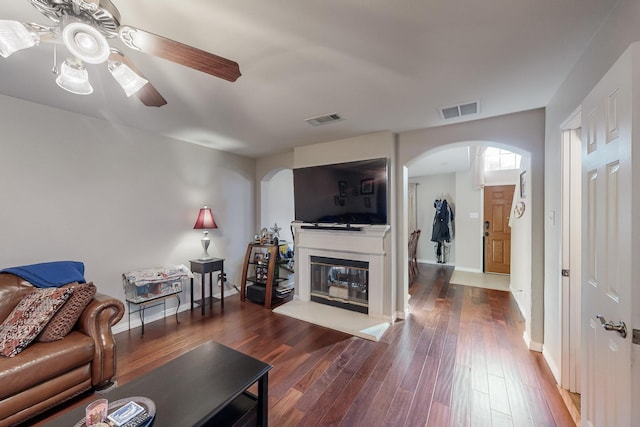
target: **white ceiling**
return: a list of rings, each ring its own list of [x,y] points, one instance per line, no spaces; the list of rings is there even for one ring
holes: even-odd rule
[[[465,121],[546,106],[615,1],[601,0],[395,0],[325,0],[321,1],[275,0],[266,2],[253,0],[112,0],[121,13],[122,22],[197,47],[238,62],[243,75],[234,84],[163,60],[133,51],[115,41],[169,102],[161,108],[144,107],[136,98],[127,99],[103,66],[88,65],[95,92],[88,96],[71,95],[56,86],[52,72],[53,45],[46,44],[16,53],[6,59],[0,58],[0,90],[3,94],[96,117],[190,142],[253,157],[286,151],[292,147],[339,139],[381,130],[398,132],[452,123],[461,119],[442,120],[438,108],[480,99],[480,114],[465,117]],[[26,0],[3,0],[0,6],[0,19],[49,24]],[[304,119],[336,111],[346,120],[312,128]],[[58,63],[68,54],[62,46],[58,53]]]
[[[459,147],[447,148],[421,157],[412,162],[408,169],[408,177],[416,177],[449,173],[461,172],[469,170],[471,166],[470,150],[470,146],[457,146]]]

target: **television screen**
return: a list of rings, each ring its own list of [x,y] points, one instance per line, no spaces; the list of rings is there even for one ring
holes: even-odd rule
[[[308,223],[365,224],[387,224],[387,191],[388,175],[387,158],[376,159],[293,169],[295,220]]]

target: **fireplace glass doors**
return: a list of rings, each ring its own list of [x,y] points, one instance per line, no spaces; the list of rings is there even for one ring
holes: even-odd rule
[[[311,269],[311,300],[315,302],[334,306],[362,313],[368,314],[369,262],[314,256],[310,256]]]

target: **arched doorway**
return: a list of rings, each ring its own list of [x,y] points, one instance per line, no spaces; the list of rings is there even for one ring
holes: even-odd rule
[[[432,263],[436,262],[437,254],[436,244],[430,240],[435,209],[435,202],[442,199],[447,200],[453,215],[451,241],[446,243],[446,252],[445,263],[463,271],[480,273],[488,270],[484,268],[484,258],[486,246],[483,242],[483,234],[487,231],[482,228],[486,218],[483,194],[484,187],[496,188],[512,186],[511,193],[519,184],[520,176],[530,162],[529,155],[516,148],[488,141],[468,141],[451,144],[427,151],[407,164],[409,185],[415,184],[415,203],[409,203],[407,225],[411,229],[411,223],[416,221],[416,227],[422,230],[423,240],[419,242],[417,254],[420,262]],[[507,150],[519,156],[512,164],[502,168],[487,168],[483,160],[486,147],[500,147],[503,153]],[[526,197],[522,197],[518,190],[515,200],[526,204]],[[511,203],[507,208],[507,220],[511,223]],[[408,229],[409,234],[414,230]]]
[[[408,249],[404,248],[409,238],[407,201],[408,177],[408,166],[418,157],[439,151],[446,147],[452,147],[474,141],[490,141],[493,146],[504,147],[520,154],[528,154],[529,163],[525,165],[527,190],[526,197],[525,221],[519,221],[518,226],[528,238],[517,238],[518,246],[512,248],[512,253],[517,252],[520,259],[520,266],[512,274],[513,292],[525,320],[525,328],[523,338],[531,350],[541,351],[544,338],[543,321],[544,307],[543,303],[544,275],[544,213],[543,209],[544,183],[544,110],[538,109],[493,118],[401,133],[398,137],[398,159],[396,177],[396,190],[399,194],[397,209],[401,216],[398,221],[397,272],[398,287],[397,296],[399,314],[401,307],[404,315],[409,315],[408,271]],[[456,206],[458,212],[456,228],[459,233],[460,221],[465,214],[460,212],[460,206]],[[460,262],[460,251],[456,250],[456,262]],[[477,238],[477,247],[481,246],[481,233]],[[469,219],[470,210],[465,217]]]

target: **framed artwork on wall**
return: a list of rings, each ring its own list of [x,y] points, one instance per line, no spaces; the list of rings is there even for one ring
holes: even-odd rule
[[[347,182],[345,181],[339,181],[339,193],[340,197],[346,197],[347,195]]]
[[[373,194],[374,191],[373,186],[373,178],[368,178],[361,181],[361,189],[360,193],[364,195],[367,194]]]

